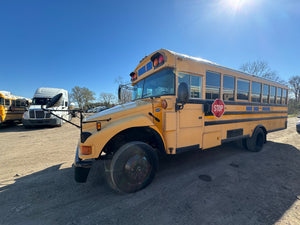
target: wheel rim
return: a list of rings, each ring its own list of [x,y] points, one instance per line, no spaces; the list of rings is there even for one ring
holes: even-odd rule
[[[140,184],[144,182],[146,180],[149,175],[151,171],[151,166],[146,157],[147,156],[135,155],[128,159],[125,165],[124,170],[125,174],[128,179],[129,182],[135,184]]]

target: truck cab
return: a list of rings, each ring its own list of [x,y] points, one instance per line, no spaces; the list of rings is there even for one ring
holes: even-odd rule
[[[49,109],[53,111],[53,113],[69,121],[72,118],[70,113],[67,111],[69,108],[69,100],[68,91],[63,89],[42,87],[37,89],[33,97],[32,102],[27,112],[23,113],[23,119],[22,121],[25,128],[29,128],[39,126],[63,126],[64,121],[57,117],[42,109],[42,107],[46,105],[56,94],[62,93],[62,96],[60,100],[60,105]]]

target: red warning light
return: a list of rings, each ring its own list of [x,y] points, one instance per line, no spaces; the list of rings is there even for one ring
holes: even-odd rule
[[[159,64],[160,64],[164,63],[164,59],[163,55],[160,55],[158,60]]]

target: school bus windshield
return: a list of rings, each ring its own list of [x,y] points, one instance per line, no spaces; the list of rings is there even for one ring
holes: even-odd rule
[[[132,100],[147,98],[152,97],[156,97],[164,95],[174,95],[175,93],[175,74],[173,70],[174,69],[168,68],[160,71],[140,81],[133,86],[133,89]]]

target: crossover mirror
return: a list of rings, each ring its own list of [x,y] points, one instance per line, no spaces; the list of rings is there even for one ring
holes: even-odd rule
[[[61,98],[63,94],[61,93],[59,94],[58,94],[51,99],[46,105],[46,108],[57,107],[61,104]]]

